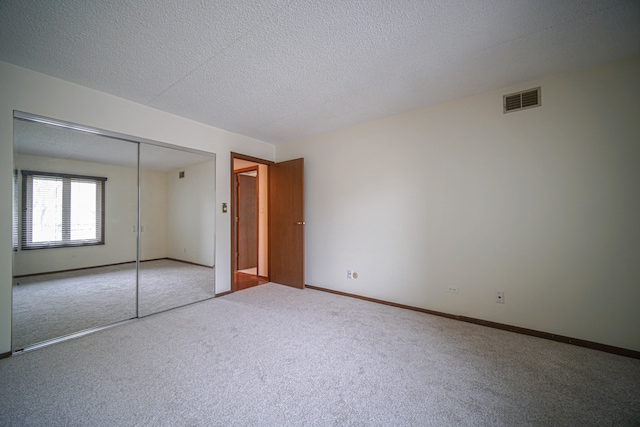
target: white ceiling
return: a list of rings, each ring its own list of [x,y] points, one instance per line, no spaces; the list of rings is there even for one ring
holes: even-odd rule
[[[480,0],[474,1],[428,0],[228,0],[206,1],[161,0],[116,0],[97,2],[82,0],[1,0],[0,5],[0,59],[12,63],[227,130],[276,144],[558,73],[640,54],[640,0]]]

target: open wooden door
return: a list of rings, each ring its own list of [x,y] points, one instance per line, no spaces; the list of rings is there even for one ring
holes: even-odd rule
[[[303,289],[305,284],[304,264],[304,160],[302,158],[269,165],[269,220],[270,240],[269,251],[270,267],[270,281],[277,283]]]

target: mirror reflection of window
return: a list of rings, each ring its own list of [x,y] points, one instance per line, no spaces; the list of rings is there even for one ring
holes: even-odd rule
[[[24,212],[27,218],[24,220],[27,226],[25,242],[22,247],[31,247],[35,245],[43,244],[47,246],[50,244],[62,243],[63,203],[63,187],[61,179],[48,179],[41,177],[32,177],[27,186],[27,192],[26,209]]]
[[[14,351],[45,344],[109,325],[215,297],[215,154],[195,152],[78,130],[77,126],[58,125],[47,119],[45,123],[20,113],[14,120],[13,300],[12,347]]]
[[[137,233],[132,229],[137,223],[137,168],[138,144],[63,127],[26,120],[14,119],[14,205],[14,236],[12,349],[16,350],[137,317],[136,294]]]
[[[19,205],[18,176],[18,171],[14,168],[12,193],[13,195],[13,204],[12,208],[13,213],[12,226],[12,246],[14,253],[18,248],[18,233],[19,209]]]
[[[37,248],[102,244],[104,240],[102,222],[106,178],[98,177],[88,177],[41,172],[34,172],[22,170],[24,194],[23,220],[23,248],[33,249]]]

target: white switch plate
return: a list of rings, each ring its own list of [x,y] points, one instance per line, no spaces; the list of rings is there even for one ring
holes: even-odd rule
[[[505,292],[503,291],[497,291],[496,294],[496,303],[504,304],[505,294]]]

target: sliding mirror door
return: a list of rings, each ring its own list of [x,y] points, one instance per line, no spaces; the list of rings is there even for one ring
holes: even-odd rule
[[[136,317],[136,267],[138,196],[138,144],[53,125],[14,118],[14,239],[12,347],[14,351],[45,341],[97,327]]]
[[[143,316],[214,297],[215,183],[215,157],[149,144],[140,144],[140,253],[139,276],[139,315]]]

